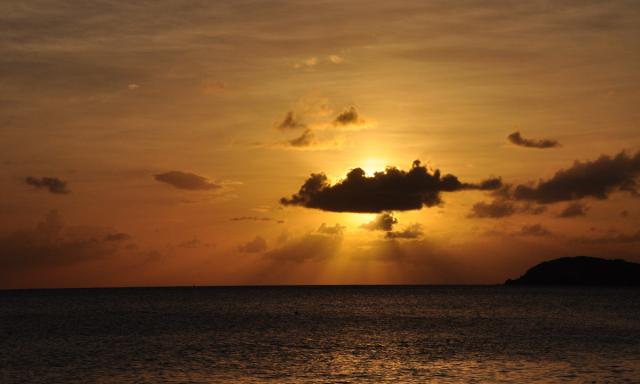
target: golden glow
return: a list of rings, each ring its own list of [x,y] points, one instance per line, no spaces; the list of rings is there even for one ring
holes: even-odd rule
[[[363,160],[358,163],[363,165],[359,166],[364,170],[367,176],[373,176],[375,172],[383,171],[389,164],[384,160],[380,158],[374,157],[370,157]]]
[[[372,221],[375,217],[377,215],[373,213],[343,213],[344,221],[349,228],[350,229],[354,228],[358,228],[362,225]]]

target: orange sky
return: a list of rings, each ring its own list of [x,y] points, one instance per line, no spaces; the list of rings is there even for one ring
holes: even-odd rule
[[[411,1],[291,2],[182,2],[171,0],[131,4],[120,1],[53,3],[29,0],[0,3],[0,174],[3,192],[0,201],[0,288],[207,284],[500,283],[544,259],[582,254],[640,261],[640,203],[634,183],[640,175],[640,49],[640,6],[633,2],[568,2],[561,5],[543,2],[460,3]],[[389,183],[385,190],[355,187],[353,196],[332,190],[353,168],[363,168],[365,182],[390,165],[409,172],[415,159],[422,160],[429,181],[436,169],[474,187],[447,188],[444,184],[408,191],[402,180]],[[315,192],[302,196],[306,202],[284,205],[279,200],[296,194],[312,173],[327,175],[327,200]],[[354,206],[385,197],[367,213],[335,212],[326,204]],[[440,201],[417,209],[389,209],[390,205],[426,198],[428,191]],[[480,181],[500,177],[501,189],[478,188]]]

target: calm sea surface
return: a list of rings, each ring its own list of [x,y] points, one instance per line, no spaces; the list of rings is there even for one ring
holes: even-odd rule
[[[176,288],[0,291],[0,383],[295,383],[476,382],[640,382],[640,289],[480,287],[381,287]]]

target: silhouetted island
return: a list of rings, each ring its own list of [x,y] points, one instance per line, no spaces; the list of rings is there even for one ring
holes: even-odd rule
[[[640,264],[618,259],[614,260],[583,256],[566,257],[543,262],[531,268],[522,276],[516,280],[509,279],[504,283],[507,285],[613,285],[640,286]]]

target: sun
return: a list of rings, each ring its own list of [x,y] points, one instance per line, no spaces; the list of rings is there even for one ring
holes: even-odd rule
[[[365,159],[360,163],[360,167],[364,170],[367,176],[373,176],[375,172],[384,171],[387,166],[389,165],[387,161],[381,158],[374,157],[370,157]]]

